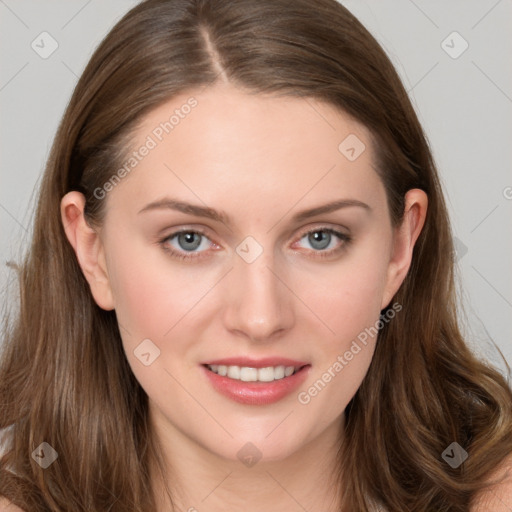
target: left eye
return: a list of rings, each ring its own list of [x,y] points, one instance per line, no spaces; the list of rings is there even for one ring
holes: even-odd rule
[[[312,247],[316,251],[322,251],[331,252],[331,250],[336,250],[336,238],[346,242],[350,239],[348,236],[335,230],[325,228],[327,229],[315,229],[308,232],[303,235],[300,240],[306,240]]]

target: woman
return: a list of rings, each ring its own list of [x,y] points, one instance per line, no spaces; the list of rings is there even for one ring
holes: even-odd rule
[[[334,0],[308,1],[147,0],[134,8],[116,25],[96,51],[78,83],[57,134],[40,193],[32,246],[20,270],[20,314],[6,336],[0,376],[1,425],[6,431],[6,451],[1,461],[0,495],[24,511],[132,511],[194,510],[427,511],[497,510],[510,502],[510,480],[503,479],[512,453],[512,395],[503,376],[475,358],[464,343],[457,323],[453,278],[453,248],[446,207],[427,142],[403,86],[383,50],[354,17]]]

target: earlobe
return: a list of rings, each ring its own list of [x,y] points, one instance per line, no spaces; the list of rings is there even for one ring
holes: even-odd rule
[[[95,301],[101,309],[110,310],[114,309],[114,301],[106,266],[103,244],[97,231],[88,225],[84,217],[85,197],[79,192],[73,191],[66,194],[61,201],[61,218],[66,235],[76,255],[77,260],[88,283]]]
[[[428,198],[425,192],[419,189],[411,189],[406,193],[403,219],[401,225],[397,227],[394,236],[394,243],[390,262],[389,262],[386,286],[381,309],[386,308],[404,280],[411,265],[414,246],[423,228],[425,222],[428,205]]]

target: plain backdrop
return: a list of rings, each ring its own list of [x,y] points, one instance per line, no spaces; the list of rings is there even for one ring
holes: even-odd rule
[[[460,300],[466,311],[465,331],[470,345],[504,372],[505,368],[493,341],[512,364],[512,172],[512,71],[511,0],[343,0],[343,4],[355,14],[385,48],[402,78],[429,139],[439,169],[450,211],[458,252],[458,272],[464,292]],[[138,2],[128,0],[0,0],[0,268],[1,300],[5,302],[7,285],[14,282],[15,272],[5,263],[18,261],[29,240],[36,191],[57,126],[77,80],[94,49],[118,19]]]

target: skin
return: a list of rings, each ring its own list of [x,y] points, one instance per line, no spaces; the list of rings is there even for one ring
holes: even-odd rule
[[[61,204],[63,225],[98,306],[108,310],[115,309],[128,362],[150,400],[150,417],[172,473],[169,483],[176,494],[177,510],[223,511],[228,503],[233,510],[335,511],[336,489],[326,477],[334,472],[336,451],[343,438],[344,409],[360,386],[372,359],[376,338],[369,338],[366,346],[306,405],[298,402],[297,393],[308,389],[350,346],[360,333],[378,322],[380,311],[388,306],[409,270],[413,248],[424,223],[428,202],[424,191],[408,191],[403,222],[396,230],[391,225],[384,186],[375,171],[372,144],[368,130],[331,106],[312,99],[252,96],[225,84],[176,97],[147,115],[137,132],[134,149],[140,147],[156,127],[193,95],[199,103],[106,197],[105,223],[97,231],[88,226],[83,217],[84,197],[78,192],[67,193]],[[215,391],[202,373],[201,362],[231,356],[283,356],[312,364],[304,386],[272,405],[245,405],[234,402]],[[205,257],[186,260],[174,259],[158,241],[181,228],[204,230],[206,237],[195,251]],[[167,209],[138,212],[148,204],[167,197],[223,211],[230,217],[232,225]],[[341,199],[364,201],[370,208],[352,206],[292,223],[295,213]],[[353,237],[349,244],[333,234],[327,250],[335,249],[330,257],[320,258],[319,243],[304,233],[310,229],[334,229]],[[349,134],[355,134],[367,149],[352,163],[337,148]],[[142,365],[133,350],[148,337],[160,349],[160,356],[149,366]],[[263,249],[262,255],[249,264],[237,254],[236,247],[250,234]],[[237,452],[249,441],[263,454],[261,460],[249,469],[238,459]],[[186,255],[186,247],[175,238],[165,244]],[[159,510],[169,510],[162,497]],[[162,488],[155,478],[156,492]]]

